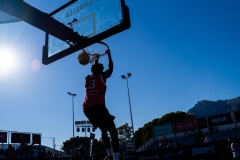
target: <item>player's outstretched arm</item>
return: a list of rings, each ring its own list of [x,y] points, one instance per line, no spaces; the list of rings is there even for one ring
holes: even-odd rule
[[[113,63],[110,50],[107,50],[106,52],[108,56],[109,61],[108,65],[108,69],[107,70],[103,72],[104,76],[105,79],[109,78],[111,75],[113,71]]]

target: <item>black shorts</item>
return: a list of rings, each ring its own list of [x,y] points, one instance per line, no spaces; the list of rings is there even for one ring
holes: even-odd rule
[[[100,128],[105,126],[110,122],[111,122],[116,118],[110,114],[107,108],[103,105],[96,105],[94,106],[93,106],[85,110],[84,113],[94,127],[94,128],[98,128],[98,127]]]

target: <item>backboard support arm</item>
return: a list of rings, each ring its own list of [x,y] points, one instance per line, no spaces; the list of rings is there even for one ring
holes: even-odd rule
[[[77,32],[75,32],[70,28],[61,23],[53,18],[49,16],[49,14],[43,12],[37,9],[26,3],[22,0],[0,0],[0,10],[1,10],[35,27],[43,31],[52,35],[57,38],[61,39],[63,41],[70,41],[74,44],[80,43],[87,39],[83,37],[84,36],[80,36]]]

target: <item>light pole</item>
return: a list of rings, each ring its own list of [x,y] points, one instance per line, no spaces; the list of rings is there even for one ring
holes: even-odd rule
[[[84,153],[86,157],[86,144],[87,136],[87,132],[90,132],[90,128],[92,128],[92,132],[96,131],[95,130],[95,129],[91,123],[90,121],[83,120],[81,121],[75,121],[75,125],[77,128],[77,132],[80,132],[80,128],[82,128],[82,132],[85,132],[85,153]],[[93,139],[94,141],[94,138]]]
[[[72,107],[73,121],[73,152],[71,153],[74,153],[74,97],[76,97],[76,94],[70,93],[72,92],[67,92],[67,94],[69,94],[72,98]],[[74,157],[74,154],[73,155]]]
[[[133,131],[132,135],[133,133],[133,138],[134,148],[135,146],[134,130],[133,121],[132,115],[132,111],[131,106],[130,96],[128,82],[128,78],[132,77],[131,76],[131,73],[127,73],[127,78],[125,75],[121,75],[122,79],[127,81],[127,85],[128,95],[129,102],[130,112],[132,127],[132,133]]]

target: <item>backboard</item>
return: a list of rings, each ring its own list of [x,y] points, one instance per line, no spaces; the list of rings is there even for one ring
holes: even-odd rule
[[[4,12],[0,10],[0,24],[9,23],[13,22],[17,22],[20,21],[20,20]]]
[[[72,0],[66,4],[51,13],[49,15],[66,26],[73,29],[74,32],[76,32],[83,37],[83,40],[77,43],[73,43],[69,41],[63,41],[47,33],[45,39],[45,44],[43,47],[43,52],[42,63],[47,65],[66,56],[82,49],[96,42],[98,42],[111,36],[130,28],[130,19],[128,7],[125,4],[125,0]]]

